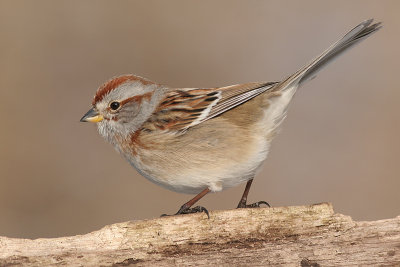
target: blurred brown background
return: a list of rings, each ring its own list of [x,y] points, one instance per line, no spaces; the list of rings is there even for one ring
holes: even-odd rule
[[[252,1],[186,1],[29,1],[1,0],[0,5],[0,111],[2,115],[0,137],[0,234],[12,237],[52,237],[85,233],[115,222],[156,217],[163,213],[173,213],[192,196],[170,192],[151,183],[141,177],[98,135],[94,125],[80,123],[79,119],[88,109],[97,87],[113,75],[134,73],[171,86],[210,87],[255,81],[279,80],[295,71],[321,52],[359,22],[372,17],[384,23],[384,28],[328,67],[298,93],[293,102],[281,133],[274,141],[270,155],[250,193],[250,201],[266,200],[274,206],[308,204],[331,201],[337,212],[349,215],[358,220],[372,220],[393,217],[400,214],[400,138],[399,85],[400,1],[390,1]],[[199,203],[210,209],[230,209],[236,206],[245,185],[216,194],[209,195]]]

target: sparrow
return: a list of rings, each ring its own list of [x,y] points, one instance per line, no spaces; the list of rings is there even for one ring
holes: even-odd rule
[[[152,182],[172,191],[197,195],[181,206],[176,214],[186,214],[204,211],[209,216],[207,209],[200,206],[191,208],[197,201],[210,192],[217,192],[246,182],[246,188],[236,208],[260,207],[261,203],[269,206],[268,202],[262,201],[247,205],[247,197],[254,177],[267,156],[273,138],[286,116],[288,106],[299,87],[314,77],[320,70],[334,59],[381,28],[381,23],[372,24],[373,18],[361,23],[304,67],[280,82],[257,82],[214,88],[172,88],[135,75],[124,75],[113,78],[99,87],[92,102],[92,108],[81,118],[81,122],[96,122],[99,133],[143,176]]]

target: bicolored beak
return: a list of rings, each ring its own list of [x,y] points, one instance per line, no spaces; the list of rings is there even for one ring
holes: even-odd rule
[[[102,115],[101,116],[95,108],[91,108],[80,120],[80,122],[94,122],[94,123],[102,121],[104,119]]]

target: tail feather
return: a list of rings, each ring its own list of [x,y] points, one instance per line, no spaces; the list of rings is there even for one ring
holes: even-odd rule
[[[280,90],[284,90],[287,88],[291,88],[294,86],[298,87],[305,82],[315,77],[316,74],[324,67],[330,63],[345,51],[352,47],[366,38],[378,30],[382,27],[380,22],[371,25],[373,19],[369,19],[361,23],[346,34],[345,36],[335,43],[309,64],[299,70],[294,74],[289,77],[278,85],[276,89]]]

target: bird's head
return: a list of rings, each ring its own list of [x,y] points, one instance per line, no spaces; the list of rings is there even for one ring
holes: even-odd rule
[[[100,134],[112,143],[116,135],[124,137],[135,132],[151,115],[155,109],[164,92],[163,87],[160,85],[140,77],[132,75],[124,75],[111,79],[98,88],[93,100],[91,109],[81,118],[80,122],[92,122],[97,124]]]

